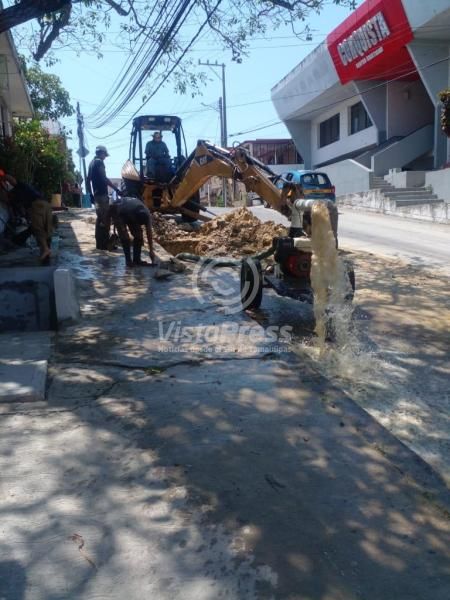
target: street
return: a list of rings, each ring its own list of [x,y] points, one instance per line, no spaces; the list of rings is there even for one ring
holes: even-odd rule
[[[450,486],[450,433],[448,379],[450,372],[450,293],[448,282],[450,271],[450,226],[346,210],[340,211],[339,242],[347,258],[354,263],[356,274],[356,293],[354,302],[353,329],[349,332],[345,347],[336,349],[331,345],[326,356],[318,357],[313,341],[313,317],[310,308],[266,290],[259,321],[267,325],[294,322],[296,350],[302,357],[309,356],[315,369],[332,379],[377,420],[437,470]],[[284,217],[271,209],[255,207],[251,209],[260,219],[286,223]]]
[[[340,246],[346,249],[365,251],[392,258],[399,258],[414,265],[443,268],[450,274],[450,226],[404,218],[339,208],[339,232]],[[250,210],[263,221],[271,220],[277,223],[288,225],[288,220],[277,211],[259,206],[255,206]],[[213,207],[210,209],[213,213],[220,214],[229,210],[223,208]]]
[[[450,493],[441,476],[377,422],[344,390],[332,371],[321,371],[313,350],[309,356],[298,337],[291,348],[282,340],[269,344],[258,343],[267,322],[274,324],[273,300],[253,319],[244,313],[227,314],[208,283],[196,289],[190,269],[158,281],[151,268],[126,271],[121,253],[102,253],[94,249],[92,212],[62,217],[60,263],[73,267],[78,283],[83,319],[54,334],[46,402],[1,404],[0,451],[7,459],[2,474],[1,575],[8,574],[2,593],[7,600],[94,599],[214,600],[221,597],[236,600],[288,599],[293,600],[447,600],[450,578],[448,567]],[[362,290],[362,306],[377,323],[378,300],[368,307]],[[374,270],[367,265],[361,290],[372,288]],[[446,361],[443,336],[439,352],[443,379]],[[294,317],[298,304],[285,300],[289,314]],[[374,282],[385,291],[386,280]],[[163,262],[171,258],[158,249]],[[11,343],[3,337],[2,348]]]

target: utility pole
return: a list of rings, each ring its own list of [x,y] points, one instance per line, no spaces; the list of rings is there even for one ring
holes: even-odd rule
[[[222,97],[219,97],[218,103],[218,107],[220,120],[221,143],[221,146],[224,147],[224,131],[223,126],[224,128],[223,119],[223,106]]]
[[[226,94],[225,71],[225,65],[223,62],[221,66],[222,68],[222,104],[223,126],[223,139],[222,143],[224,148],[226,148],[228,144],[227,123],[227,115]]]
[[[79,141],[79,147],[77,153],[79,156],[82,163],[84,180],[85,190],[87,194],[91,192],[87,188],[87,174],[85,157],[89,154],[89,152],[85,145],[84,134],[84,119],[81,113],[79,101],[77,103],[76,117],[77,119],[77,133]]]
[[[216,63],[210,63],[210,61],[202,62],[199,59],[198,64],[200,66],[207,66],[213,70],[213,71],[222,82],[222,96],[219,100],[219,110],[221,126],[221,146],[226,149],[228,144],[227,123],[226,87],[225,72],[226,65],[224,63],[220,64],[216,59]],[[226,179],[223,177],[223,185],[222,183],[224,206],[227,207],[227,188]],[[222,71],[221,79],[213,69],[218,68],[220,67]]]

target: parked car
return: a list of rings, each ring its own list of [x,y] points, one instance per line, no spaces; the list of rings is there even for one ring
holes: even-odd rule
[[[276,183],[277,187],[281,189],[286,181],[296,184],[301,186],[304,192],[305,199],[327,199],[332,201],[336,201],[335,189],[326,173],[310,170],[291,170],[282,174]]]

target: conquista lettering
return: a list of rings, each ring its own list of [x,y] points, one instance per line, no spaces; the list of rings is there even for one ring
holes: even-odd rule
[[[355,31],[346,39],[341,42],[338,46],[338,50],[342,63],[345,66],[362,57],[370,50],[391,35],[391,33],[384,16],[382,12],[379,12],[362,26]]]

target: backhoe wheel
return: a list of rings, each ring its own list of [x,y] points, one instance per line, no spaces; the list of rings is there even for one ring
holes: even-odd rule
[[[263,278],[261,264],[259,260],[255,260],[251,258],[242,259],[240,282],[241,301],[243,310],[250,309],[256,309],[260,307],[262,299],[263,287]]]

